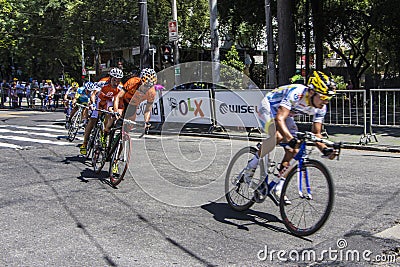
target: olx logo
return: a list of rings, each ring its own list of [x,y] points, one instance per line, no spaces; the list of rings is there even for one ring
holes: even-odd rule
[[[192,100],[191,98],[187,98],[187,101],[183,100],[179,100],[179,104],[176,99],[171,97],[172,98],[168,98],[169,103],[171,110],[171,114],[173,115],[177,115],[178,110],[179,111],[181,115],[186,116],[189,112],[193,112],[194,116],[197,116],[204,117],[204,112],[203,112],[201,107],[203,100]]]

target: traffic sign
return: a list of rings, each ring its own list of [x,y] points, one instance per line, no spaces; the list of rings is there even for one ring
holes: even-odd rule
[[[169,39],[170,42],[177,41],[178,39],[178,25],[176,20],[173,20],[168,22]]]

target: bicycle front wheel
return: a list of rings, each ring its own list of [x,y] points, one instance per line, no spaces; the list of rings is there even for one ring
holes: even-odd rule
[[[264,168],[262,159],[260,162],[259,172],[256,171],[251,181],[244,181],[244,170],[249,162],[257,152],[257,149],[253,147],[246,147],[237,152],[237,153],[232,159],[228,167],[225,180],[225,196],[228,203],[231,208],[237,211],[243,211],[248,209],[255,203],[254,196],[254,191],[250,187],[251,182],[258,184],[260,184],[263,179]]]
[[[300,172],[297,166],[289,173],[282,190],[280,198],[280,211],[282,219],[285,225],[290,232],[298,236],[305,236],[313,234],[323,226],[327,220],[332,210],[334,199],[334,184],[330,173],[326,167],[319,161],[309,159],[304,162]],[[285,199],[290,200],[291,204],[285,203]]]
[[[100,132],[98,127],[94,127],[92,130],[88,140],[87,146],[87,150],[86,159],[87,159],[91,158],[93,151],[94,153],[95,140],[97,140],[99,138]]]
[[[117,186],[123,179],[125,175],[128,168],[129,164],[131,149],[131,140],[128,134],[123,134],[120,138],[119,143],[112,155],[109,168],[110,182],[113,186]]]
[[[82,113],[78,111],[74,116],[71,121],[71,124],[68,131],[68,139],[71,143],[74,140],[79,129],[79,124],[81,121]]]

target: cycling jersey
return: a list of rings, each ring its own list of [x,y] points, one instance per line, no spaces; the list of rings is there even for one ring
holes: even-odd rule
[[[89,101],[90,95],[86,92],[85,87],[79,87],[75,95],[75,99],[77,100],[77,103],[82,104],[87,104]]]
[[[112,87],[112,86],[109,79],[106,81],[99,81],[97,84],[98,87],[102,87],[101,88],[98,95],[101,101],[104,101],[112,99],[113,97],[117,95],[120,90],[123,90],[123,86],[120,82],[116,88]]]
[[[141,79],[138,77],[133,77],[126,81],[124,85],[124,89],[123,89],[125,92],[123,99],[124,97],[124,102],[130,103],[129,102],[134,94],[141,84]]]
[[[76,89],[74,87],[70,87],[65,94],[66,94],[68,98],[72,99],[74,98],[76,93]]]
[[[281,86],[269,93],[265,96],[264,101],[268,101],[270,107],[271,115],[275,118],[279,106],[282,106],[290,110],[290,116],[303,115],[305,114],[314,116],[314,122],[323,122],[324,117],[326,113],[326,106],[320,109],[312,106],[309,102],[308,95],[308,87],[303,85],[297,84],[290,84],[292,85]]]
[[[322,123],[326,112],[326,106],[320,109],[312,106],[309,102],[308,87],[300,84],[293,84],[279,87],[266,95],[261,102],[261,105],[259,106],[257,115],[262,130],[267,133],[269,126],[275,117],[280,106],[287,108],[290,112],[288,117],[286,118],[285,123],[291,134],[294,135],[298,130],[297,126],[293,118],[294,116],[306,114],[309,115],[313,115],[313,122],[318,122]]]

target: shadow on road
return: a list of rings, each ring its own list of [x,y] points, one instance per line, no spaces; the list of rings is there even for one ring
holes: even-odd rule
[[[271,223],[282,223],[281,219],[271,214],[250,209],[246,211],[240,212],[232,210],[227,203],[220,203],[212,202],[200,207],[214,215],[213,218],[217,221],[230,225],[236,226],[239,229],[249,231],[248,225],[255,224],[266,228],[276,232],[280,232],[294,236],[296,236],[291,233],[285,228],[278,226],[270,224]],[[236,220],[246,222],[241,224],[234,222]],[[300,237],[299,238],[309,241],[312,241],[306,238]]]
[[[88,166],[86,162],[86,158],[85,157],[80,155],[75,155],[77,156],[64,157],[66,158],[62,161],[65,164],[71,164],[71,162],[79,162]]]
[[[86,183],[90,181],[88,180],[100,180],[101,182],[109,185],[112,186],[108,181],[107,178],[109,177],[109,173],[106,171],[102,171],[99,173],[97,173],[91,169],[87,168],[81,172],[81,174],[77,179],[81,180],[81,181]]]

